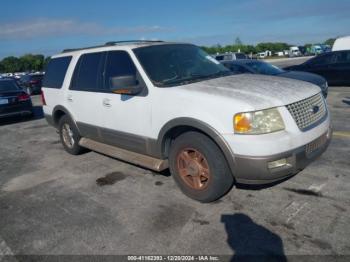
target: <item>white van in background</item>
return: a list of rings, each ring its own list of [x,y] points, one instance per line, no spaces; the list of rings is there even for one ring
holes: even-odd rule
[[[350,50],[350,36],[346,36],[346,37],[337,38],[335,42],[334,43],[332,50],[333,51]]]

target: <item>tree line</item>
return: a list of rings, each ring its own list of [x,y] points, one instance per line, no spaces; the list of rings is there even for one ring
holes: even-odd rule
[[[20,57],[11,56],[7,57],[6,57],[0,61],[0,72],[3,73],[26,72],[37,71],[41,71],[44,69],[50,58],[40,54],[27,54]]]
[[[235,43],[231,45],[222,46],[219,44],[210,47],[204,46],[202,46],[202,50],[203,48],[207,53],[211,54],[231,52],[237,52],[239,51],[248,54],[252,53],[254,54],[266,51],[268,50],[274,53],[286,50],[290,50],[288,49],[293,45],[287,44],[289,43],[277,42],[267,42],[259,43],[256,45],[247,45],[242,43],[242,41],[238,38],[236,38]],[[326,44],[332,46],[335,40],[335,38],[330,38],[323,42],[322,44]],[[304,45],[306,48],[312,46],[312,44],[306,44]]]
[[[48,62],[51,57],[46,57],[41,54],[27,54],[20,57],[10,56],[5,58],[0,61],[0,73],[28,72],[33,71],[43,71]],[[235,43],[231,45],[222,46],[218,44],[212,47],[202,46],[203,49],[210,54],[230,52],[235,52],[239,51],[248,54],[253,53],[253,54],[261,52],[268,50],[274,53],[279,51],[288,50],[291,45],[286,43],[278,42],[273,42],[259,43],[256,45],[249,45],[243,44],[239,38],[236,38]],[[325,41],[324,44],[333,45],[335,38],[332,38]],[[305,47],[310,47],[312,44],[306,44]]]

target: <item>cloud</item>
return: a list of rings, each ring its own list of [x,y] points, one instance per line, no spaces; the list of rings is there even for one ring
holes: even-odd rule
[[[121,35],[136,34],[145,34],[163,31],[169,31],[173,29],[169,28],[163,27],[157,25],[147,26],[125,27],[110,27],[91,22],[84,22],[68,19],[49,19],[43,18],[34,20],[10,23],[4,23],[0,24],[0,39],[2,40],[25,39],[46,36],[54,36],[77,35],[81,36],[108,35],[123,34]]]

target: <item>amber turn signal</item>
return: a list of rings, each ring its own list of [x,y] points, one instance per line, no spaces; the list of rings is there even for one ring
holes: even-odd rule
[[[239,113],[241,114],[236,114],[234,117],[234,130],[239,133],[244,133],[250,130],[251,128],[251,122],[249,118],[248,114],[244,113]]]

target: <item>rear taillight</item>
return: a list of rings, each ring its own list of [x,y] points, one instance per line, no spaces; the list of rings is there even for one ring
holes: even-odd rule
[[[30,100],[30,96],[28,94],[24,93],[17,96],[19,102],[21,102],[25,101]]]
[[[32,80],[28,83],[32,84],[36,84],[40,82],[37,80]]]
[[[46,105],[46,103],[44,93],[45,92],[41,91],[41,99],[42,105]]]

